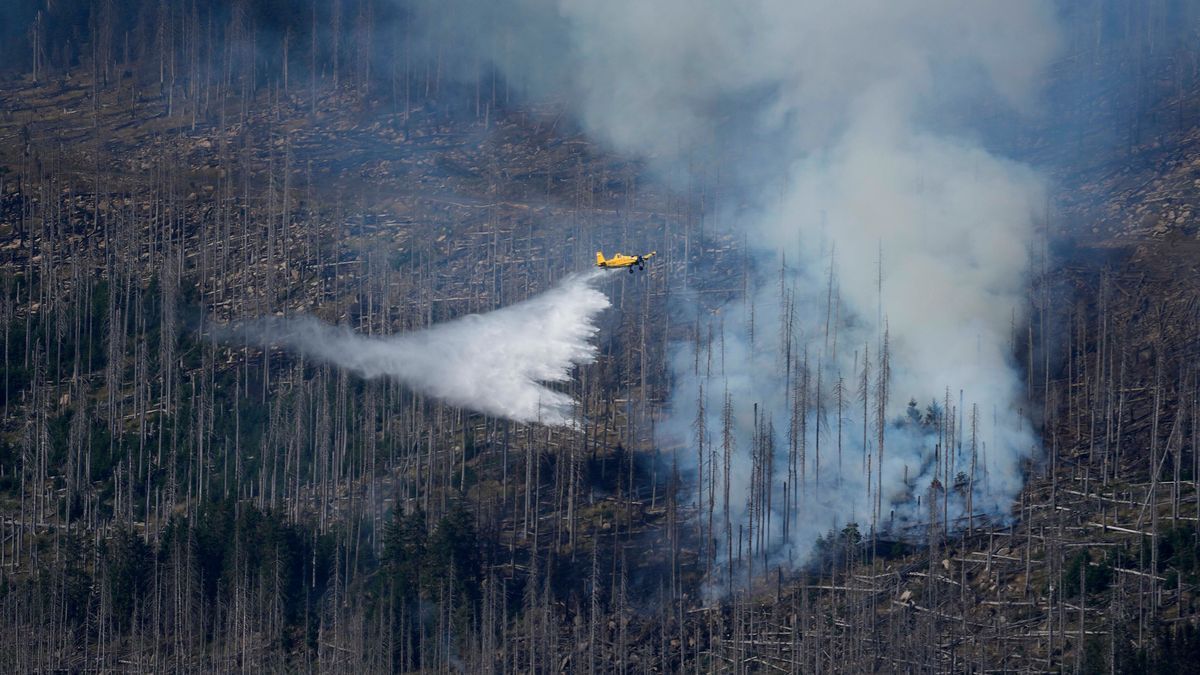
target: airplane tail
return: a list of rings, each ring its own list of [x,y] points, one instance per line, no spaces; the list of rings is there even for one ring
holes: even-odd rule
[[[604,256],[601,251],[596,251],[596,262],[597,266],[603,266],[606,261]]]

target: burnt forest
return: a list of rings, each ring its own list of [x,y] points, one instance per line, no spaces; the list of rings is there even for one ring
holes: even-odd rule
[[[973,672],[1200,673],[1200,4],[1187,0],[823,1],[443,0],[4,0],[0,39],[0,672],[929,673]]]

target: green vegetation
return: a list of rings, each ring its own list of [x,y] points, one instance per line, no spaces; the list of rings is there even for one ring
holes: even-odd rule
[[[1104,552],[1093,554],[1089,549],[1080,549],[1070,557],[1064,566],[1059,585],[1065,597],[1070,598],[1078,598],[1080,594],[1080,583],[1081,571],[1083,576],[1083,589],[1086,594],[1094,594],[1106,591],[1113,580],[1113,566]]]

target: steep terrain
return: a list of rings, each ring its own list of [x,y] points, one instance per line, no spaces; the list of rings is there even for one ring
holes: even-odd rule
[[[0,315],[4,344],[0,434],[0,667],[7,671],[295,670],[523,672],[1195,671],[1200,573],[1200,227],[1200,99],[1194,55],[1130,41],[1106,54],[1075,44],[1049,84],[1065,88],[1087,73],[1101,96],[1052,102],[1045,118],[1003,141],[1009,151],[1046,169],[1052,188],[1028,294],[1028,323],[1013,323],[1012,356],[1024,369],[1029,422],[1040,426],[1044,451],[1025,467],[1027,485],[1009,514],[977,514],[948,523],[936,506],[969,480],[952,474],[923,493],[930,517],[902,532],[876,533],[850,517],[823,536],[811,561],[742,551],[741,530],[725,555],[713,550],[711,517],[678,461],[692,446],[659,447],[655,433],[671,384],[665,364],[675,342],[713,345],[722,302],[771,283],[747,272],[747,243],[715,204],[723,194],[722,166],[693,165],[686,176],[664,176],[605,152],[575,130],[558,103],[521,104],[494,75],[458,83],[433,65],[396,58],[384,74],[355,36],[373,35],[371,2],[341,2],[317,37],[252,3],[201,18],[196,9],[130,19],[123,51],[113,43],[111,3],[80,23],[59,2],[33,22],[35,49],[0,77]],[[211,341],[213,323],[252,316],[310,314],[370,335],[394,333],[512,304],[591,264],[593,251],[612,244],[660,252],[645,274],[611,274],[598,358],[562,388],[580,401],[578,429],[519,424],[455,409],[384,380],[369,380],[283,352]],[[1128,13],[1131,35],[1164,19],[1152,10]],[[257,55],[235,55],[257,22],[263,26]],[[673,295],[695,297],[695,315],[678,310]],[[94,27],[103,40],[70,37]]]

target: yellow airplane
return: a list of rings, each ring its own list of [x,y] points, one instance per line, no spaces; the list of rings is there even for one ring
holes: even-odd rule
[[[596,266],[603,268],[628,268],[630,273],[634,273],[634,267],[644,270],[645,261],[655,256],[657,252],[653,251],[644,255],[633,256],[617,253],[611,258],[606,259],[604,255],[601,251],[596,251]]]

